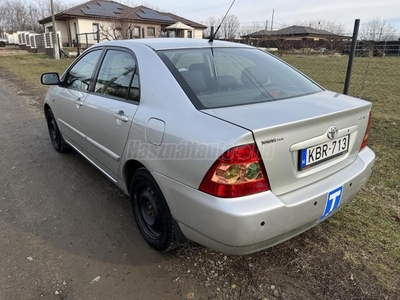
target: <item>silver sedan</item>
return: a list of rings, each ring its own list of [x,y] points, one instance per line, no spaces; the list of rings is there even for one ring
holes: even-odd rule
[[[374,164],[375,154],[367,146],[371,117],[371,102],[328,91],[276,57],[250,46],[226,42],[188,39],[144,39],[100,43],[88,49],[71,65],[61,77],[56,73],[42,74],[42,84],[52,85],[45,98],[44,110],[52,144],[60,153],[74,148],[125,192],[131,199],[136,224],[147,243],[156,250],[165,251],[193,241],[227,253],[245,254],[261,250],[291,238],[329,218],[351,200],[369,178]]]

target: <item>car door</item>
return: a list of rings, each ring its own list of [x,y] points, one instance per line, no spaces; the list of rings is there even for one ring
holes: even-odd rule
[[[140,95],[139,86],[139,75],[135,58],[132,52],[118,48],[107,49],[97,74],[93,89],[93,93],[86,98],[82,112],[82,125],[88,144],[88,153],[90,158],[111,177],[117,180],[121,157],[127,141],[133,118],[138,108]]]
[[[93,75],[102,53],[103,49],[98,49],[84,54],[72,67],[66,74],[64,77],[62,85],[56,88],[54,98],[54,104],[52,108],[56,118],[59,128],[62,133],[65,140],[72,144],[81,151],[86,152],[86,143],[84,134],[83,134],[81,121],[82,107],[88,95]]]

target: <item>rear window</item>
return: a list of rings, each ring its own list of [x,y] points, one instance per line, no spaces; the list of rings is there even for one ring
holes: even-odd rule
[[[320,87],[294,69],[269,54],[256,49],[234,48],[205,48],[203,49],[185,49],[160,51],[159,54],[194,104],[199,109],[234,106],[277,100],[301,96],[322,91]]]

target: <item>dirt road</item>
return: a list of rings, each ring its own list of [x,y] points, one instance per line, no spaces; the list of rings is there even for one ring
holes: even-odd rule
[[[149,248],[142,239],[132,220],[130,204],[127,198],[97,170],[76,153],[62,155],[53,150],[49,141],[43,117],[39,110],[28,105],[23,97],[19,97],[6,88],[7,83],[0,79],[0,300],[17,299],[182,299],[185,293],[161,264],[170,261],[174,254],[159,254]]]

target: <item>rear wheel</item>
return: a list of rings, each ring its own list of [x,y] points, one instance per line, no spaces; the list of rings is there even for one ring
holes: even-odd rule
[[[65,142],[58,127],[54,116],[51,109],[46,110],[46,119],[48,127],[48,129],[51,141],[54,148],[59,152],[66,152],[71,149],[70,148]]]
[[[148,244],[156,250],[166,252],[176,247],[173,223],[173,219],[165,199],[160,189],[151,174],[145,169],[141,168],[134,173],[131,185],[131,199],[135,221],[142,235]]]

